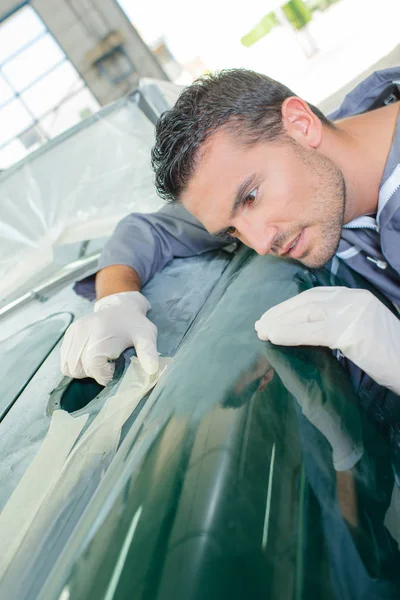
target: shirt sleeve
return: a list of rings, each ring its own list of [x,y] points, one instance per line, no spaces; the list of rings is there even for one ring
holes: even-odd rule
[[[210,235],[199,221],[194,217],[179,203],[164,205],[158,212],[149,214],[133,213],[121,220],[103,250],[98,265],[98,270],[113,265],[120,264],[129,266],[137,272],[143,286],[173,258],[194,256],[208,251],[226,246],[229,242],[217,238]]]

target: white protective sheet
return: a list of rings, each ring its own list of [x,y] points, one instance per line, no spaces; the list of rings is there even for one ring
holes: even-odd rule
[[[55,411],[46,437],[36,457],[29,467],[0,515],[0,538],[2,542],[3,551],[0,556],[0,582],[24,541],[35,547],[56,516],[60,512],[70,493],[80,480],[87,478],[88,474],[101,463],[107,465],[116,451],[120,438],[121,428],[143,397],[156,383],[170,362],[170,358],[161,358],[159,372],[149,377],[143,370],[136,357],[134,357],[119,387],[117,394],[108,398],[99,413],[79,439],[78,438],[89,416],[83,410],[73,416],[61,410]]]
[[[0,515],[0,524],[1,538],[4,542],[3,549],[0,556],[0,580],[32,523],[41,504],[44,500],[48,491],[55,483],[62,467],[75,442],[87,421],[88,415],[82,415],[76,418],[63,411],[57,410],[54,414],[49,430],[40,450],[14,492],[5,508]]]
[[[136,94],[112,104],[60,136],[0,176],[0,300],[4,299],[23,283],[38,273],[52,262],[54,246],[110,235],[120,219],[131,212],[153,212],[162,205],[162,200],[156,195],[150,161],[150,152],[154,142],[154,126],[139,107]],[[160,106],[169,105],[172,100],[160,93]],[[157,83],[153,82],[151,88],[153,97],[157,95]]]

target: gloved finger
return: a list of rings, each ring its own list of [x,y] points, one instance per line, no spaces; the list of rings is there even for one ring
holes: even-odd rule
[[[324,346],[334,349],[335,347],[332,337],[332,333],[331,328],[324,326],[327,323],[315,322],[305,322],[294,325],[283,322],[278,318],[268,328],[268,330],[258,334],[259,339],[263,340],[267,339],[274,344],[288,346],[297,346],[301,345],[312,346]]]
[[[139,361],[144,371],[150,375],[154,374],[158,371],[159,367],[159,357],[155,340],[153,337],[149,337],[145,338],[141,338],[135,342],[135,347],[136,353]]]
[[[321,327],[321,322],[329,320],[329,316],[326,311],[324,305],[315,302],[293,307],[278,316],[275,311],[271,309],[265,312],[262,316],[255,324],[255,330],[257,331],[259,339],[266,341],[267,340],[273,341],[270,336],[271,332],[276,333],[277,324],[279,327],[292,326],[294,335],[296,335],[297,327],[301,323],[305,324],[310,323],[319,323]]]
[[[65,374],[69,375],[70,377],[79,379],[86,377],[86,373],[81,360],[81,352],[77,352],[73,346],[66,357],[65,362],[61,370]]]
[[[84,363],[83,361],[86,376],[94,379],[101,385],[106,386],[112,379],[114,374],[115,366],[114,362],[109,362],[107,356],[101,355],[96,355],[98,356],[84,357]]]
[[[69,355],[73,339],[73,334],[71,331],[71,327],[69,327],[64,334],[60,349],[60,364],[62,372],[64,372],[64,369],[67,368],[68,356]]]
[[[74,332],[69,329],[65,333],[60,350],[61,359],[60,360],[60,368],[62,373],[67,376],[74,378],[84,378],[86,375],[80,359],[80,352],[77,353],[74,342]]]
[[[80,361],[79,359],[78,363],[74,364],[71,368],[68,362],[64,363],[61,368],[61,371],[63,375],[73,378],[79,379],[84,378],[87,376],[84,370]]]

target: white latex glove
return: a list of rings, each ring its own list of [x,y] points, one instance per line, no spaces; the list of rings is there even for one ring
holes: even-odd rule
[[[147,373],[154,374],[158,369],[159,361],[156,343],[157,337],[157,327],[145,316],[150,307],[148,300],[139,292],[121,292],[104,297],[95,303],[93,313],[82,317],[71,324],[65,333],[61,348],[61,370],[63,374],[75,378],[93,377],[100,385],[106,385],[111,381],[114,371],[114,364],[108,361],[118,358],[125,349],[134,346],[141,365]]]
[[[400,322],[371,292],[360,289],[351,289],[344,287],[318,287],[306,291],[268,310],[254,326],[261,340],[269,340],[275,344],[290,346],[304,345],[323,346],[339,350],[378,383],[400,395]]]

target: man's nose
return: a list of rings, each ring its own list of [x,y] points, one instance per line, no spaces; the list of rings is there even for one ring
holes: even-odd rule
[[[244,243],[255,250],[260,255],[265,255],[270,251],[278,232],[277,227],[255,222],[244,221],[239,226],[238,228],[241,234],[241,238]]]

